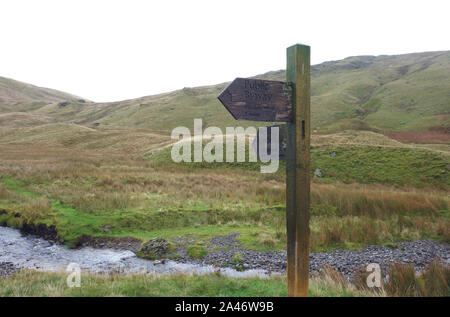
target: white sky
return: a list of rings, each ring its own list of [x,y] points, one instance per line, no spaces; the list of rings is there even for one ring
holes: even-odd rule
[[[395,0],[350,1],[342,0],[327,1],[315,0],[304,1],[262,0],[255,1],[235,0],[218,1],[210,0],[159,1],[117,0],[53,0],[0,0],[0,75],[41,86],[62,90],[96,101],[113,101],[138,97],[189,87],[212,84],[285,68],[285,48],[298,42],[311,45],[312,64],[358,55],[396,54],[450,49],[450,0],[407,1]]]

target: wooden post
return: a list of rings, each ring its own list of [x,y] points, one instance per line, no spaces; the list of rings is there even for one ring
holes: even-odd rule
[[[287,58],[286,81],[293,84],[292,101],[293,121],[287,124],[286,172],[286,203],[287,237],[287,280],[288,296],[308,296],[309,266],[309,239],[310,233],[309,224],[310,212],[309,208],[310,204],[310,47],[298,44],[287,48]]]

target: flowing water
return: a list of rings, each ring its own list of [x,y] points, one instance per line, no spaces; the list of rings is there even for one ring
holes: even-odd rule
[[[69,249],[63,245],[51,243],[43,239],[33,236],[28,235],[24,236],[18,230],[6,227],[0,227],[0,262],[10,262],[21,268],[34,269],[46,271],[65,271],[70,263],[75,263],[79,265],[82,271],[97,273],[114,273],[114,272],[126,274],[134,273],[159,274],[175,274],[179,273],[192,274],[207,274],[220,271],[221,274],[232,277],[268,277],[267,271],[261,270],[249,270],[241,272],[228,268],[219,268],[209,265],[205,265],[178,263],[174,261],[167,261],[163,263],[137,258],[133,252],[125,250],[101,249],[96,249],[88,247],[77,249]]]

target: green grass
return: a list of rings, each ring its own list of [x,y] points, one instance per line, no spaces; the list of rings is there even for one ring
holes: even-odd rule
[[[232,263],[235,265],[239,265],[243,263],[244,262],[244,258],[243,258],[242,254],[238,253],[235,253],[232,259]]]
[[[271,297],[286,297],[286,278],[282,276],[273,276],[269,278],[231,278],[217,273],[206,275],[186,275],[182,274],[172,275],[98,275],[81,273],[80,287],[69,288],[66,283],[69,274],[65,272],[42,272],[31,270],[22,270],[9,277],[0,279],[0,297],[38,296],[43,297],[100,297],[111,296],[158,297],[162,296],[171,297]],[[308,295],[312,297],[399,296],[449,296],[450,270],[449,265],[433,260],[420,275],[416,273],[412,265],[393,263],[384,274],[389,274],[389,281],[383,280],[380,288],[368,288],[366,282],[369,273],[365,272],[356,273],[350,284],[339,272],[328,266],[324,266],[320,274],[310,278]],[[236,259],[237,267],[240,260]]]
[[[4,185],[6,189],[20,195],[26,196],[28,198],[35,198],[38,196],[26,188],[26,184],[22,181],[8,177],[4,176],[0,176],[0,182]]]
[[[191,245],[187,247],[187,254],[191,257],[195,259],[202,259],[207,255],[208,251],[206,247],[201,245]]]
[[[69,288],[66,283],[67,273],[48,273],[32,271],[23,271],[13,276],[5,279],[0,279],[0,296],[76,296],[94,297],[115,296],[151,297],[167,296],[172,297],[200,297],[204,296],[213,297],[247,297],[286,296],[286,278],[274,277],[266,279],[254,278],[230,278],[215,274],[198,276],[194,275],[170,275],[152,276],[146,275],[122,276],[116,275],[110,276],[88,275],[84,273],[81,277],[81,288]],[[349,286],[345,287],[328,279],[313,279],[310,283],[310,296],[374,296],[370,292],[357,290]]]
[[[379,146],[350,146],[320,146],[311,148],[311,176],[314,176],[314,171],[319,167],[323,177],[321,181],[368,184],[383,184],[401,186],[405,185],[422,187],[431,186],[444,189],[450,187],[450,171],[447,167],[450,161],[450,157],[446,154],[418,148],[385,147]],[[230,168],[237,168],[250,171],[260,171],[260,166],[268,163],[256,162],[248,162],[248,145],[246,151],[246,162],[199,162],[186,162],[174,163],[171,159],[171,149],[167,148],[148,158],[157,167],[184,168],[188,170],[194,170],[200,168],[207,169]],[[277,173],[265,176],[280,180],[285,180],[285,162],[281,160]],[[335,152],[335,157],[330,156]]]
[[[446,188],[450,185],[450,171],[446,167],[449,161],[449,157],[445,155],[430,151],[418,149],[378,147],[370,146],[354,146],[338,147],[328,146],[312,149],[311,155],[312,169],[320,168],[323,176],[323,180],[338,181],[346,183],[351,183],[372,184],[370,183],[388,184],[400,186],[408,185],[413,186],[434,186]],[[333,159],[330,155],[336,151],[336,155]]]

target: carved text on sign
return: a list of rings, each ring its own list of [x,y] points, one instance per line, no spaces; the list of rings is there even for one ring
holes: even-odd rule
[[[236,119],[272,122],[286,122],[291,121],[291,96],[292,90],[290,85],[284,82],[253,79],[237,78],[217,97],[232,115]]]

